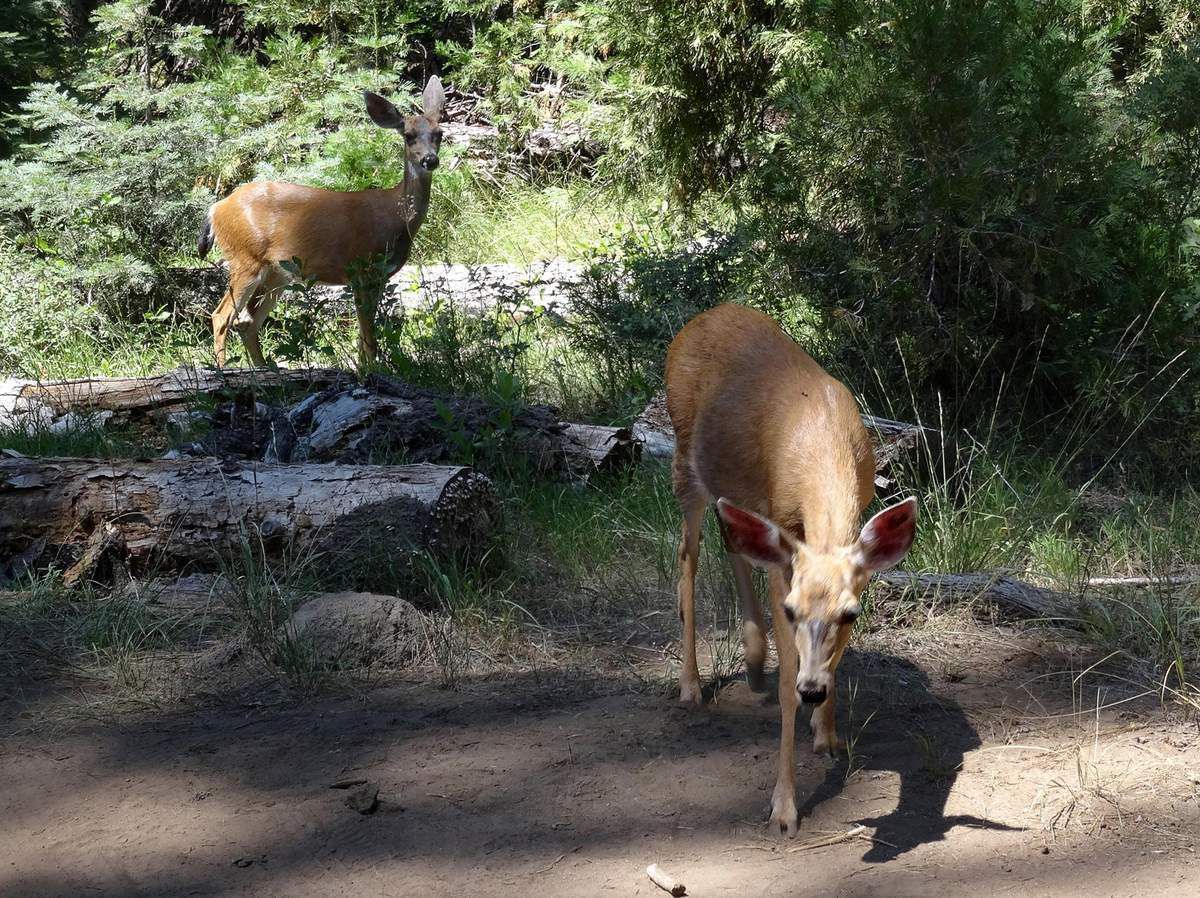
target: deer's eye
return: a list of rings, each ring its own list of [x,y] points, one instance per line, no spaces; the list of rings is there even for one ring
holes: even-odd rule
[[[841,613],[837,622],[841,625],[852,625],[858,618],[861,612],[854,610],[848,610]]]
[[[405,139],[406,143],[411,144],[415,141],[415,135],[410,133],[405,135]]]
[[[791,624],[796,624],[796,613],[791,607],[785,604],[783,609],[785,616]]]

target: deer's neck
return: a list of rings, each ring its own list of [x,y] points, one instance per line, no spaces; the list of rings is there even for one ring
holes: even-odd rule
[[[396,206],[395,213],[399,238],[411,241],[426,218],[431,194],[432,173],[425,170],[419,166],[406,162],[404,181],[389,191]]]

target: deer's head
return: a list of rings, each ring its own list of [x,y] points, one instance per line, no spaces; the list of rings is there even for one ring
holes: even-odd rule
[[[730,549],[760,567],[779,566],[790,579],[783,607],[798,657],[796,688],[800,700],[807,705],[823,704],[834,684],[833,675],[850,638],[854,623],[862,611],[860,597],[872,573],[892,567],[906,555],[914,540],[917,511],[916,498],[910,498],[885,509],[872,517],[852,544],[829,551],[815,551],[769,519],[720,499],[718,505]],[[774,621],[777,640],[783,638],[785,622]]]
[[[368,113],[374,123],[380,127],[399,131],[405,138],[407,168],[414,172],[428,174],[438,167],[442,132],[439,122],[445,99],[445,93],[439,78],[433,75],[427,83],[422,95],[423,109],[419,114],[404,116],[389,100],[370,91],[363,92]]]

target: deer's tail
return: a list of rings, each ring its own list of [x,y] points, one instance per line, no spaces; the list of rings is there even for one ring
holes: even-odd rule
[[[212,217],[212,208],[210,207],[206,214],[199,231],[197,245],[197,256],[202,259],[206,257],[213,244]]]

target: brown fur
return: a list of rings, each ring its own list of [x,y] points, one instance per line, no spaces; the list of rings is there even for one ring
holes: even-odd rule
[[[253,182],[242,185],[208,211],[209,231],[229,263],[229,286],[212,317],[216,361],[219,366],[225,363],[225,343],[229,328],[235,325],[242,333],[250,359],[257,365],[265,365],[258,334],[290,276],[278,263],[299,259],[303,276],[325,284],[346,285],[350,263],[376,256],[386,256],[389,276],[406,264],[414,239],[428,212],[432,172],[422,164],[433,158],[435,167],[441,132],[437,125],[442,103],[441,83],[432,78],[426,90],[426,113],[402,118],[388,102],[368,94],[368,107],[380,127],[393,127],[405,136],[405,180],[394,188],[344,192],[278,182]],[[374,327],[379,296],[355,296],[360,330],[360,364],[372,364],[378,355]],[[205,232],[202,228],[200,246],[205,247]]]
[[[763,313],[735,305],[723,305],[695,317],[677,334],[666,356],[667,405],[677,439],[672,482],[684,516],[678,603],[684,633],[680,701],[698,705],[701,697],[695,651],[694,581],[703,515],[708,504],[717,500],[742,609],[746,664],[752,687],[760,688],[766,651],[764,616],[751,586],[749,559],[767,566],[780,667],[779,694],[782,716],[781,751],[771,819],[790,836],[798,826],[794,794],[794,725],[800,690],[814,697],[814,750],[832,752],[838,745],[834,713],[835,671],[860,608],[858,598],[880,553],[871,553],[871,544],[903,548],[887,564],[895,563],[910,544],[916,506],[906,502],[882,513],[899,528],[876,527],[886,537],[864,543],[859,531],[860,516],[874,496],[874,454],[853,397]]]
[[[874,454],[855,401],[845,386],[831,377],[765,314],[728,303],[695,317],[678,334],[668,350],[666,370],[668,409],[677,438],[677,466],[689,487],[701,487],[710,497],[722,497],[774,520],[815,551],[848,544],[857,536],[861,513],[874,497]]]

